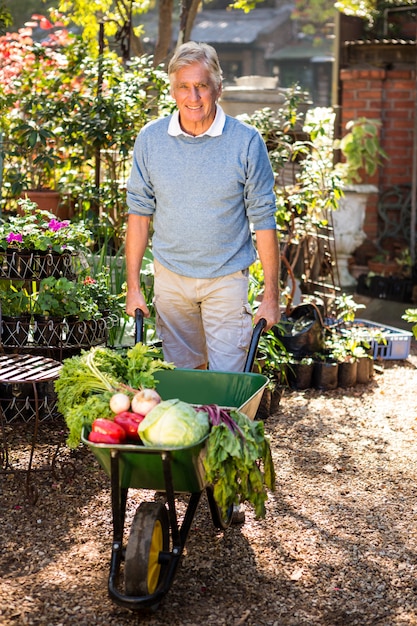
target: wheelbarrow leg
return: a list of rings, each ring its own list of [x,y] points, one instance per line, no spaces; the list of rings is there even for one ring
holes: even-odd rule
[[[194,516],[201,497],[202,492],[191,493],[188,505],[180,528],[179,529],[175,503],[175,498],[172,475],[171,462],[171,458],[169,452],[165,452],[161,454],[167,499],[169,519],[172,537],[173,547],[173,555],[180,556],[183,550],[191,525]]]
[[[123,557],[123,536],[128,489],[120,487],[119,480],[119,462],[117,450],[111,450],[111,497],[113,525],[113,540],[109,579],[109,584],[113,587],[117,586],[120,567]]]

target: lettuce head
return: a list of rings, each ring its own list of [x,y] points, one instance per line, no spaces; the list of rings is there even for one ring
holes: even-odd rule
[[[184,447],[192,445],[196,443],[206,436],[209,432],[210,427],[207,413],[201,411],[197,411],[189,404],[178,399],[170,399],[172,400],[162,401],[153,408],[145,417],[139,425],[138,433],[144,445],[149,446]]]

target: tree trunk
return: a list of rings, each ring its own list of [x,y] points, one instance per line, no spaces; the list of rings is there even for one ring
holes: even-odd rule
[[[158,66],[163,61],[167,58],[170,49],[172,37],[172,24],[173,0],[159,0],[158,11],[158,39],[155,47],[154,56],[154,67]]]
[[[195,18],[200,4],[200,0],[182,0],[181,7],[180,24],[180,28],[179,35],[177,43],[178,46],[190,40],[191,33]]]

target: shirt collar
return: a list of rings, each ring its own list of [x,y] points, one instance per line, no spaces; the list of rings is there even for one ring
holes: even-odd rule
[[[216,115],[210,127],[205,132],[197,136],[200,137],[207,135],[212,137],[221,136],[224,126],[226,117],[224,112],[220,105],[216,104]],[[168,130],[168,134],[175,136],[182,134],[186,136],[192,136],[187,133],[183,131],[180,125],[179,120],[179,112],[177,109],[172,115],[169,124]]]

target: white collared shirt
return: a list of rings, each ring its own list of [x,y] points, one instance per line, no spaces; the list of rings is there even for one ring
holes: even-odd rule
[[[203,133],[197,136],[200,137],[207,135],[212,137],[221,136],[224,126],[226,117],[224,112],[220,105],[216,104],[216,114],[214,119],[210,127]],[[187,133],[181,128],[179,120],[179,112],[177,109],[173,114],[170,121],[168,129],[168,134],[173,136],[177,136],[181,134],[188,136],[194,136]]]

